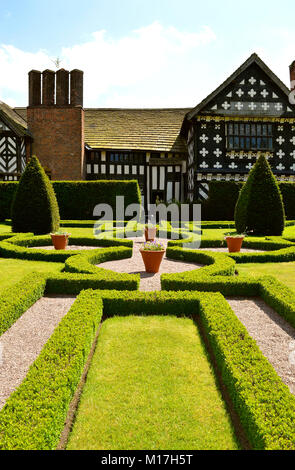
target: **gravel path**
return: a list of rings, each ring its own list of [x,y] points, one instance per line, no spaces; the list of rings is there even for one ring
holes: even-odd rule
[[[268,359],[284,382],[289,388],[292,393],[295,394],[295,329],[291,326],[260,298],[254,298],[248,299],[236,297],[237,298],[226,298],[234,312],[247,329],[251,337],[255,339],[261,351]]]
[[[5,402],[13,391],[21,384],[25,377],[31,364],[33,363],[40,353],[44,345],[52,334],[55,328],[63,317],[68,311],[75,300],[75,297],[69,296],[48,296],[40,299],[21,316],[0,338],[0,409],[4,406]]]
[[[173,273],[194,270],[204,266],[200,264],[183,262],[182,261],[170,260],[164,257],[160,268],[160,272],[155,274],[145,272],[144,264],[139,250],[145,238],[130,238],[134,241],[133,254],[132,258],[116,261],[111,261],[99,264],[98,266],[107,269],[123,273],[130,273],[135,274],[139,273],[141,278],[140,283],[140,290],[145,291],[150,291],[161,290],[160,276],[164,273]],[[156,239],[163,243],[166,248],[168,239]]]

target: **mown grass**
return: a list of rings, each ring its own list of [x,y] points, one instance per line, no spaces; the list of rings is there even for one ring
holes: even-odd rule
[[[286,262],[284,263],[253,263],[241,264],[237,265],[237,269],[240,275],[256,276],[267,275],[271,275],[275,277],[289,287],[295,290],[295,262]]]
[[[0,223],[0,233],[2,233],[11,232],[11,228],[10,224]]]
[[[63,263],[45,262],[33,261],[14,259],[0,258],[0,293],[5,288],[13,285],[20,280],[27,274],[34,271],[43,273],[44,272],[59,272],[63,269],[64,265]]]
[[[81,399],[76,421],[68,443],[68,449],[116,449],[120,450],[133,449],[176,449],[180,450],[203,449],[236,449],[238,446],[226,408],[215,382],[214,376],[196,326],[191,319],[159,316],[143,317],[117,317],[106,320],[103,324]]]

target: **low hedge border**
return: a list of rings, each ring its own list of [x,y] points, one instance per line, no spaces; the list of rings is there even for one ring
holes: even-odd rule
[[[92,220],[61,220],[60,224],[62,227],[89,228],[93,228],[95,224],[96,225],[98,224],[100,225],[111,224],[113,223],[115,227],[118,223],[120,227],[122,223],[125,226],[130,222],[126,221],[120,221]]]
[[[17,234],[10,232],[1,232],[0,235],[0,241],[1,241],[15,237],[16,235],[18,236],[22,236],[22,234]]]
[[[274,262],[287,262],[295,260],[295,245],[291,240],[287,240],[280,237],[267,237],[264,239],[253,237],[246,237],[243,243],[243,247],[251,249],[264,250],[263,252],[245,253],[223,253],[224,255],[233,259],[238,263],[249,263],[253,262],[257,263]],[[225,248],[227,245],[224,239],[202,237],[200,249],[213,248]],[[183,251],[188,251],[186,248],[187,243],[193,242],[190,240],[168,241],[168,248],[186,249]]]
[[[4,241],[0,242],[0,253],[1,257],[44,261],[63,262],[71,256],[93,251],[110,252],[115,253],[115,247],[118,247],[119,251],[122,252],[121,248],[125,248],[126,257],[131,256],[133,243],[132,240],[117,239],[113,238],[102,240],[89,237],[70,237],[70,245],[98,246],[98,250],[44,250],[29,248],[35,246],[46,246],[52,244],[50,236],[39,236],[33,237],[32,234],[23,234],[19,236],[15,236]]]
[[[118,292],[102,293],[104,306],[104,316],[122,315],[137,314],[161,314],[166,313],[178,315],[184,314],[189,315],[199,313],[204,327],[215,356],[218,366],[245,431],[254,449],[261,450],[280,450],[295,449],[295,398],[279,377],[268,360],[264,357],[256,343],[250,336],[246,329],[238,319],[224,298],[219,292],[213,294],[196,292],[196,296],[191,292],[185,291],[182,298],[181,293],[171,292],[172,296],[167,296],[166,292],[152,293],[122,293]],[[287,304],[293,311],[293,318],[295,314],[295,294],[274,279],[266,277],[253,284],[255,295],[259,292],[266,302],[272,304],[275,298],[280,308]],[[278,298],[281,287],[285,287],[282,295]],[[268,298],[264,294],[268,291]],[[239,284],[242,288],[243,281]]]
[[[132,257],[132,249],[127,247],[120,247],[109,248],[102,250],[94,250],[70,257],[65,261],[65,271],[71,273],[93,274],[104,282],[109,281],[115,282],[120,281],[125,282],[129,285],[135,286],[139,289],[140,275],[138,274],[118,273],[114,271],[101,268],[94,265],[113,260],[119,260]]]
[[[86,289],[117,290],[124,290],[137,291],[139,288],[140,276],[136,275],[121,273],[115,273],[111,271],[111,276],[105,275],[105,270],[101,270],[102,272],[94,274],[68,273],[47,274],[46,293],[51,294],[57,294],[78,295],[81,291]]]
[[[16,283],[11,287],[4,289],[0,297],[0,336],[30,307],[44,294],[46,283],[46,277],[40,274],[34,273],[27,276],[22,280]]]
[[[56,448],[65,420],[70,403],[81,376],[82,372],[93,342],[102,314],[102,300],[98,292],[88,290],[81,293],[67,314],[61,321],[44,347],[39,356],[30,368],[24,381],[10,397],[0,413],[0,450],[26,450],[30,449],[41,450]]]
[[[279,250],[260,253],[234,253],[228,254],[228,256],[235,260],[237,264],[238,263],[268,263],[275,262],[273,263],[286,262],[290,262],[295,261],[295,247],[294,245],[288,248],[280,249]]]
[[[122,273],[116,273],[102,269],[94,274],[71,273],[67,272],[61,273],[31,273],[25,276],[21,281],[17,282],[11,287],[3,289],[0,295],[0,336],[11,327],[14,322],[46,292],[48,294],[55,294],[78,295],[81,291],[86,289],[117,290],[130,290],[135,291],[139,289],[139,285],[140,279],[139,275],[134,275]]]
[[[254,449],[279,450],[295,449],[295,398],[284,384],[220,293],[192,292],[140,292],[96,291],[88,290],[81,293],[67,315],[62,320],[30,369],[25,380],[17,390],[13,393],[0,413],[0,449],[55,449],[58,442],[70,402],[79,380],[101,318],[115,315],[150,314],[200,315],[201,321],[214,353],[222,377],[248,438]]]
[[[235,261],[225,254],[223,253],[209,252],[193,250],[183,249],[175,247],[168,247],[166,251],[167,258],[193,263],[207,265],[199,269],[180,273],[164,274],[161,275],[161,285],[163,290],[177,290],[177,288],[173,288],[174,282],[182,284],[190,283],[192,281],[202,278],[207,278],[211,276],[233,276],[235,272]]]

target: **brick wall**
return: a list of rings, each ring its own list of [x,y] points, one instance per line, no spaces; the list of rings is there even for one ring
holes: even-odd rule
[[[27,116],[28,126],[33,136],[32,153],[38,157],[42,165],[51,171],[51,176],[53,180],[80,180],[85,179],[84,158],[84,109],[80,106],[46,106],[43,105],[39,106],[29,106],[27,109]]]

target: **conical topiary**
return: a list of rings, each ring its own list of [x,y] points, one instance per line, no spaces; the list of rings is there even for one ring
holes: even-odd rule
[[[269,164],[264,155],[260,155],[250,173],[247,180],[240,193],[235,209],[235,225],[238,233],[248,232],[252,232],[257,235],[282,235],[284,229],[285,219],[284,207],[281,193],[277,182],[272,172]]]
[[[46,234],[58,230],[60,222],[59,209],[54,190],[49,179],[36,156],[32,156],[24,171],[19,182],[12,204],[12,228],[13,232],[32,232],[35,234]]]

